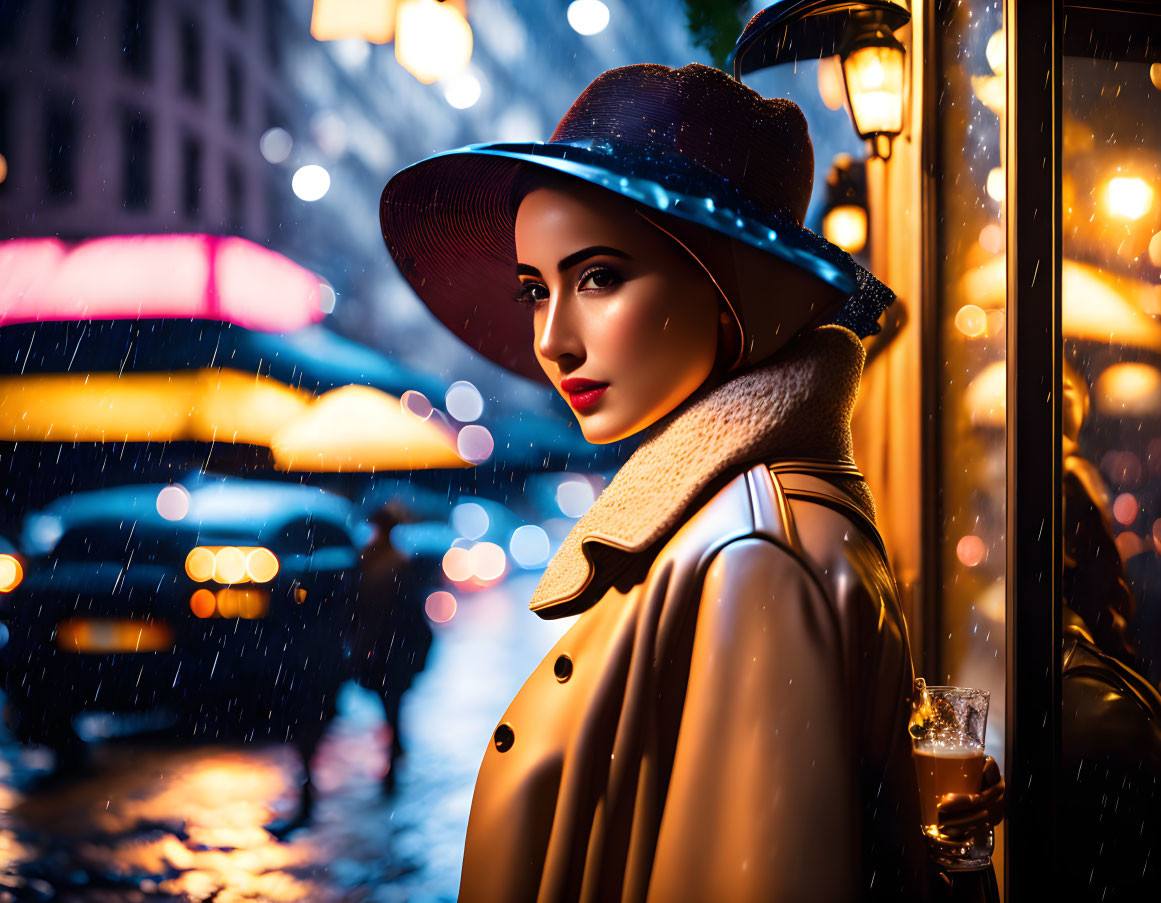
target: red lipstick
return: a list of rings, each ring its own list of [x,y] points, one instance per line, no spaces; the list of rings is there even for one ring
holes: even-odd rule
[[[561,381],[561,388],[568,394],[570,403],[575,410],[580,411],[588,409],[597,403],[608,387],[608,384],[581,378],[567,378]]]

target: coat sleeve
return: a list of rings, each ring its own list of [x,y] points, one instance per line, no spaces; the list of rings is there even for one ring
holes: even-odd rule
[[[689,680],[661,822],[648,896],[649,903],[855,900],[859,894],[859,808],[843,669],[842,643],[833,606],[810,573],[792,553],[766,538],[745,538],[728,544],[712,559],[702,586],[690,664]]]

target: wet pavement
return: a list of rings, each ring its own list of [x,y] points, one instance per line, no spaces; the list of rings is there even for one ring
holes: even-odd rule
[[[398,765],[396,793],[388,799],[379,793],[390,739],[377,696],[350,683],[343,688],[339,717],[331,724],[315,759],[316,806],[314,822],[278,840],[264,826],[294,811],[301,775],[297,755],[291,746],[179,746],[156,739],[125,738],[96,745],[87,774],[69,781],[50,780],[51,752],[6,741],[0,748],[0,900],[123,901],[356,901],[433,903],[455,899],[475,772],[497,721],[527,675],[570,623],[542,621],[525,608],[536,576],[519,576],[494,589],[462,597],[455,618],[437,628],[427,666],[404,701],[401,717],[406,756]]]

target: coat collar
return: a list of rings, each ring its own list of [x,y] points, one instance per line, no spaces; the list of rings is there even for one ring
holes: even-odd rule
[[[605,591],[624,567],[626,555],[644,552],[680,525],[689,507],[715,479],[759,463],[781,459],[820,460],[853,466],[850,416],[857,394],[865,353],[857,335],[843,327],[829,324],[802,335],[766,364],[741,373],[705,393],[696,393],[648,430],[645,438],[582,518],[574,526],[547,567],[530,603],[531,609],[547,619],[576,613]]]

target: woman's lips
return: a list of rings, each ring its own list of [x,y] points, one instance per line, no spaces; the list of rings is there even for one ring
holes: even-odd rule
[[[578,378],[562,379],[561,386],[568,394],[570,402],[574,409],[579,411],[587,409],[596,404],[603,395],[609,384]]]

